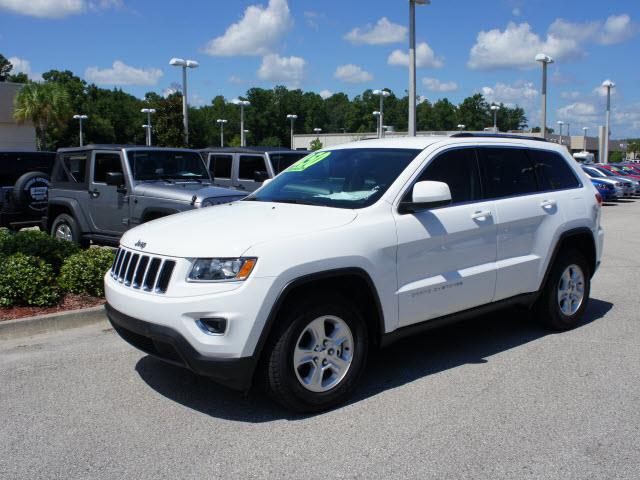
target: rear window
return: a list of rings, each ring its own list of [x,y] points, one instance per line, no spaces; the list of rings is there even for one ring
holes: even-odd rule
[[[533,193],[538,191],[538,185],[533,165],[526,154],[525,150],[516,148],[480,148],[478,151],[482,176],[485,198],[499,198]]]
[[[210,155],[210,160],[209,169],[212,177],[217,178],[221,178],[226,179],[231,178],[232,159],[232,155]]]
[[[55,158],[55,153],[51,152],[0,152],[0,186],[10,186],[15,184],[19,177],[26,173],[35,172],[42,172],[50,176]]]
[[[535,150],[530,150],[529,153],[533,161],[540,186],[541,191],[558,190],[576,188],[580,186],[580,184],[572,169],[568,166],[566,161],[558,154],[554,152]]]
[[[87,152],[76,152],[78,153],[61,154],[60,161],[53,174],[53,181],[61,183],[82,184],[86,183],[86,170],[88,154]]]

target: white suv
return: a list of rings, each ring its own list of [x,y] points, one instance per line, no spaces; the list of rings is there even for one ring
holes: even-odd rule
[[[329,408],[348,398],[363,372],[368,353],[397,339],[448,321],[507,306],[524,305],[535,309],[537,318],[558,331],[576,326],[587,305],[591,279],[600,262],[603,240],[599,194],[564,147],[538,140],[509,136],[457,134],[451,137],[421,137],[362,141],[316,152],[297,162],[243,201],[180,214],[147,223],[125,233],[113,267],[105,278],[108,316],[117,332],[126,340],[146,352],[245,392],[258,377],[270,395],[284,406],[302,412]]]

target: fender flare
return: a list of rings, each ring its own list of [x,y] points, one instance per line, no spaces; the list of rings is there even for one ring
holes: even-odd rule
[[[89,223],[85,216],[78,200],[70,198],[56,198],[52,200],[49,200],[47,222],[47,231],[49,231],[56,216],[51,216],[52,207],[61,206],[69,210],[83,233],[91,233],[91,228]]]

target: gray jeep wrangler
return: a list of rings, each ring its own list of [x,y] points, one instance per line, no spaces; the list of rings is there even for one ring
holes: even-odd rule
[[[89,145],[84,147],[58,149],[52,174],[47,213],[42,226],[55,237],[88,246],[89,242],[106,245],[117,245],[121,236],[126,230],[142,223],[182,211],[237,201],[246,195],[238,191],[213,186],[209,174],[199,153],[188,149],[107,145]]]

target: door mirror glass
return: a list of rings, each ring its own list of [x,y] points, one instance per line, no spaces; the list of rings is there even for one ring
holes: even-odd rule
[[[105,183],[108,185],[113,186],[120,187],[124,185],[124,176],[122,172],[107,172],[105,178]]]
[[[412,191],[411,202],[402,202],[400,206],[403,213],[411,213],[430,208],[434,208],[444,206],[450,204],[452,200],[451,193],[448,185],[444,182],[432,181],[420,181],[415,184]]]
[[[269,174],[265,171],[255,171],[254,174],[254,181],[260,183],[264,182],[265,180],[269,179]]]

